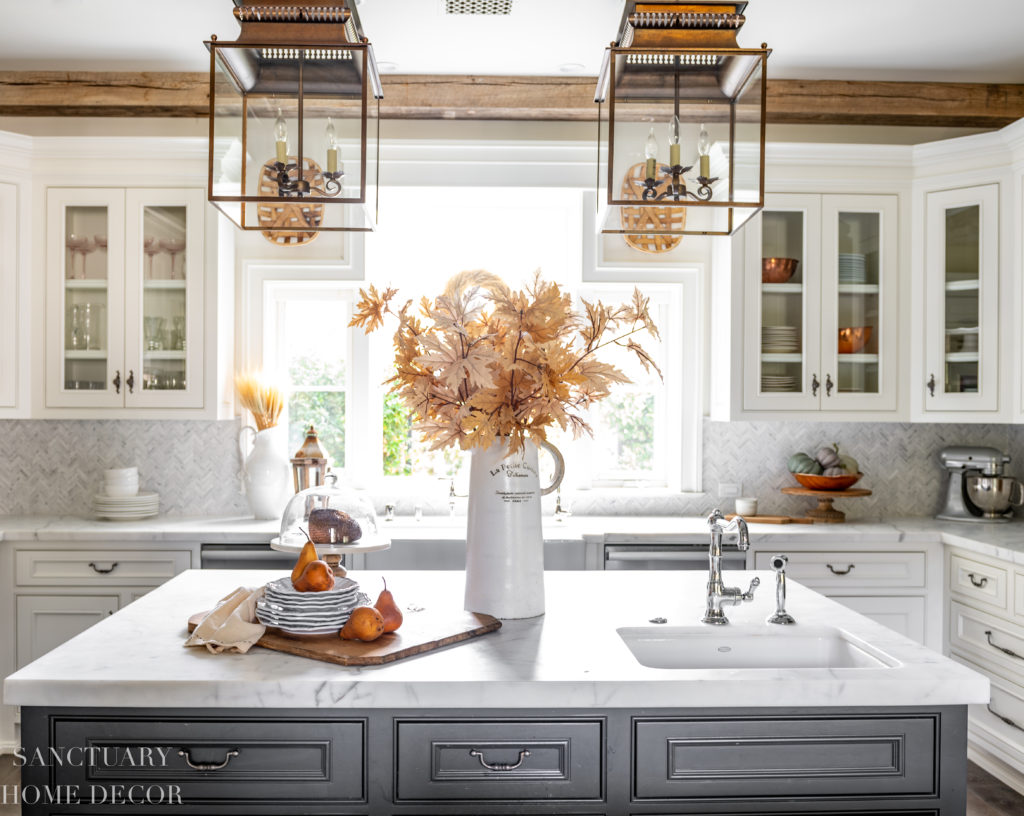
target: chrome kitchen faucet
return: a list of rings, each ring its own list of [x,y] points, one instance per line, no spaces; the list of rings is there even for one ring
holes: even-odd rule
[[[753,578],[746,593],[737,587],[724,587],[721,570],[721,542],[723,532],[737,531],[739,551],[746,551],[749,547],[749,536],[746,522],[740,516],[736,516],[727,524],[720,510],[715,509],[708,518],[711,539],[709,549],[709,577],[707,587],[707,598],[706,613],[701,622],[716,625],[728,624],[728,620],[722,610],[722,604],[737,605],[742,602],[753,600],[755,588],[761,583],[758,577]]]

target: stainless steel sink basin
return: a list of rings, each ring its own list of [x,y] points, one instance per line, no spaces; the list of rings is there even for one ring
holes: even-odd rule
[[[894,668],[898,662],[866,643],[834,627],[797,626],[784,628],[765,625],[750,628],[738,626],[722,629],[703,626],[686,627],[654,626],[619,628],[617,632],[639,663],[650,668],[667,669],[839,669]]]

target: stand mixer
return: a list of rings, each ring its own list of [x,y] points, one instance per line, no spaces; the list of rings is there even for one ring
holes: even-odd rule
[[[1013,515],[1008,513],[1010,506],[1024,504],[1024,485],[1014,478],[1003,475],[1004,466],[1010,462],[1009,456],[994,448],[970,446],[951,446],[941,450],[939,456],[941,464],[949,473],[948,483],[944,506],[936,518],[944,520],[983,522],[1008,522]]]

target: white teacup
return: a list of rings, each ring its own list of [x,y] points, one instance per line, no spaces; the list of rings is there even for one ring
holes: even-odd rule
[[[117,482],[127,480],[138,480],[138,467],[130,467],[125,468],[108,469],[104,471],[104,480],[107,482]]]
[[[756,516],[757,512],[757,499],[753,497],[740,497],[735,499],[735,510],[738,515],[743,516]]]
[[[110,497],[126,497],[138,495],[139,490],[139,486],[137,482],[133,484],[118,485],[113,485],[106,483],[104,487],[104,494]]]

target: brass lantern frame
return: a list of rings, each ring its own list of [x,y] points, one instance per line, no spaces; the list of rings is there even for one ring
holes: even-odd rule
[[[377,101],[377,123],[374,153],[379,176],[380,142],[379,100],[384,96],[372,46],[364,35],[352,0],[335,0],[334,5],[324,5],[331,0],[291,0],[285,5],[275,0],[235,0],[234,13],[242,28],[237,41],[221,42],[215,36],[204,42],[210,54],[210,93],[208,179],[208,200],[241,229],[269,233],[294,231],[294,226],[274,226],[256,222],[253,216],[261,206],[294,204],[342,216],[339,224],[328,223],[328,217],[307,220],[303,227],[311,232],[372,232],[374,222],[367,214],[366,223],[349,223],[347,207],[366,207],[368,187],[368,138],[371,94]],[[347,101],[354,110],[358,98],[359,132],[358,195],[339,195],[345,188],[336,180],[345,173],[322,172],[304,146],[308,102],[323,98],[325,111],[329,114],[328,100]],[[282,99],[294,105],[297,127],[295,155],[278,164],[278,195],[269,195],[248,187],[251,168],[249,152],[250,103],[256,100]],[[240,119],[241,167],[238,194],[228,194],[215,188],[215,142],[217,138],[218,80],[223,76],[230,84],[234,102],[241,98],[240,112],[233,114]],[[352,70],[343,82],[320,82],[320,89],[307,89],[306,72],[308,66],[329,59],[350,63]],[[274,163],[270,161],[258,164],[265,169]]]
[[[643,234],[672,236],[695,235],[730,235],[764,206],[767,81],[767,59],[771,52],[764,43],[758,48],[739,48],[734,39],[745,18],[741,15],[747,4],[741,0],[707,0],[695,3],[681,3],[670,0],[626,0],[618,39],[607,48],[598,79],[594,102],[608,105],[607,126],[606,197],[599,223],[601,233],[634,235],[639,229],[623,226],[615,208],[664,208],[670,211],[712,209],[726,209],[724,225],[718,228],[688,228],[696,219],[683,217],[679,228],[644,227]],[[626,198],[615,193],[621,187],[615,162],[615,133],[620,97],[618,83],[628,72],[629,91],[621,97],[634,103],[648,99],[651,107],[671,101],[678,117],[681,99],[693,102],[701,97],[700,86],[695,82],[693,91],[680,93],[689,79],[719,77],[707,69],[708,64],[732,67],[733,75],[716,89],[732,88],[716,99],[707,98],[707,122],[724,121],[722,112],[727,107],[729,141],[726,198],[718,200],[711,196],[710,182],[719,180],[700,177],[688,182],[708,194],[706,199],[687,191],[683,173],[692,168],[659,164],[655,176],[647,180],[647,187],[660,190],[657,200]],[[759,97],[757,200],[736,200],[736,170],[737,106],[743,96],[753,88],[756,81]],[[651,110],[632,111],[632,121],[655,122]],[[599,106],[598,119],[599,180],[603,121]],[[636,91],[637,79],[647,77],[648,92]],[[679,189],[683,195],[674,198],[662,191]],[[735,217],[735,210],[747,211],[741,220]],[[644,16],[658,19],[644,27]],[[621,222],[618,227],[607,224],[614,219]],[[728,16],[731,25],[720,24]]]

